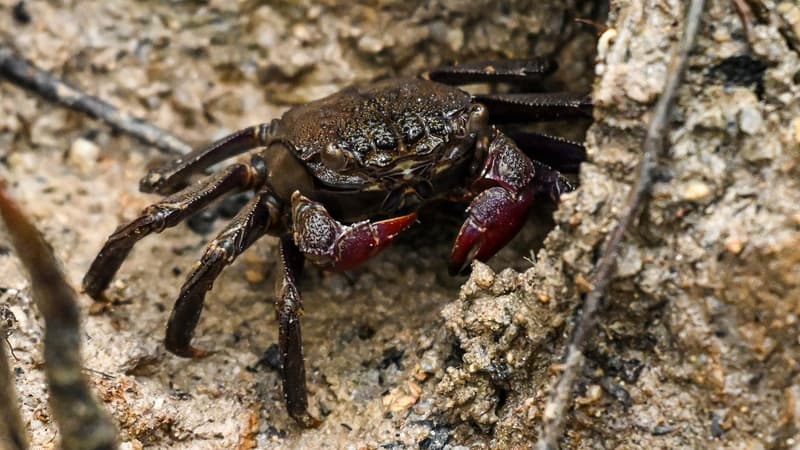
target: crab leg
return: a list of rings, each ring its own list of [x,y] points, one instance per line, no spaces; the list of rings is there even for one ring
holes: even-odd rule
[[[416,213],[374,222],[368,220],[349,225],[344,225],[333,218],[322,204],[310,200],[296,191],[292,197],[292,212],[294,228],[294,240],[300,251],[316,265],[325,269],[341,271],[350,269],[370,258],[391,243],[396,236],[414,223],[416,219]]]
[[[149,193],[153,192],[165,195],[175,193],[177,187],[191,175],[197,173],[219,162],[257,147],[267,145],[269,140],[277,131],[278,121],[274,120],[271,124],[261,124],[242,129],[222,138],[206,147],[198,149],[186,155],[173,160],[160,167],[150,170],[140,181],[140,191]]]
[[[497,94],[483,94],[474,96],[475,101],[481,103],[489,109],[492,123],[528,122],[533,121],[558,120],[576,117],[584,117],[591,118],[593,106],[592,100],[588,95],[569,92],[557,92],[551,93]]]
[[[294,242],[290,233],[281,236],[280,247],[281,277],[276,287],[276,300],[275,307],[277,319],[279,323],[279,342],[281,365],[281,374],[284,398],[289,415],[302,425],[308,427],[314,427],[320,424],[319,420],[310,415],[307,410],[308,406],[305,369],[302,347],[302,337],[299,317],[302,312],[302,300],[300,292],[297,286],[297,280],[302,273],[304,257]]]
[[[447,84],[465,84],[485,82],[534,82],[539,81],[557,69],[557,64],[550,59],[542,57],[536,57],[528,59],[488,60],[480,61],[473,61],[453,66],[443,66],[432,69],[422,76],[428,79]]]
[[[254,167],[243,164],[235,164],[146,208],[142,212],[139,217],[119,228],[110,236],[96,257],[83,280],[83,289],[91,298],[98,299],[107,286],[136,242],[154,232],[159,232],[168,227],[174,226],[193,213],[201,209],[222,195],[235,189],[243,189],[261,182],[263,176]]]
[[[538,193],[545,193],[557,200],[560,192],[571,188],[558,172],[542,164],[538,164],[529,159],[515,144],[500,132],[497,132],[489,146],[487,158],[481,173],[473,183],[472,190],[480,192],[472,201],[468,209],[468,217],[462,226],[453,246],[450,259],[449,269],[452,274],[460,273],[475,259],[486,261],[510,241],[522,227]]]
[[[227,226],[207,247],[201,260],[190,273],[181,289],[168,321],[165,340],[165,347],[174,354],[187,357],[204,357],[208,352],[190,345],[193,334],[201,313],[206,292],[211,289],[214,281],[225,267],[254,242],[268,232],[272,224],[277,222],[279,211],[278,205],[272,193],[265,190],[256,195],[231,221]]]
[[[512,140],[534,161],[538,161],[555,169],[562,173],[577,173],[581,163],[587,160],[586,148],[581,144],[561,137],[533,132],[514,130],[504,130],[505,134]]]

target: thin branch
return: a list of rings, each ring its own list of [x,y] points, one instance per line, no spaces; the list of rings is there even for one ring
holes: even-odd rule
[[[34,300],[45,321],[44,354],[46,378],[50,394],[49,403],[61,433],[62,447],[66,450],[90,449],[103,450],[116,448],[116,429],[107,413],[96,400],[86,378],[82,372],[82,360],[80,352],[81,338],[78,307],[75,293],[63,276],[51,248],[20,208],[5,192],[3,184],[0,180],[0,213],[5,223],[17,255],[30,276]]]
[[[752,28],[755,21],[755,16],[752,9],[745,0],[731,0],[739,17],[749,45],[752,45],[755,41]]]
[[[69,109],[84,113],[142,141],[157,148],[166,154],[177,155],[185,154],[191,151],[191,146],[173,134],[150,123],[120,110],[104,100],[88,94],[60,80],[52,74],[41,69],[26,60],[11,48],[0,43],[0,77],[6,78],[10,82],[39,95],[45,99],[59,104]]]
[[[593,331],[602,299],[605,295],[616,268],[616,262],[621,241],[626,231],[640,215],[653,186],[653,171],[657,164],[657,157],[663,153],[666,130],[669,122],[677,91],[687,66],[688,55],[694,44],[695,37],[698,31],[705,0],[691,0],[686,16],[683,36],[677,51],[671,61],[664,90],[656,105],[644,142],[642,159],[637,177],[623,209],[624,213],[609,237],[601,256],[595,272],[593,288],[586,298],[579,320],[571,337],[571,341],[567,348],[563,372],[552,392],[544,411],[543,429],[536,447],[542,450],[553,450],[558,448],[558,443],[562,435],[567,410],[570,404],[574,383],[585,362],[584,352],[588,338]]]
[[[0,342],[0,448],[7,448],[13,450],[23,450],[28,448],[27,438],[24,426],[19,412],[19,408],[14,387],[14,379],[9,362],[8,355],[6,352],[7,337],[5,342]],[[6,335],[5,321],[0,318],[0,334],[4,336]],[[6,307],[0,305],[0,310]]]

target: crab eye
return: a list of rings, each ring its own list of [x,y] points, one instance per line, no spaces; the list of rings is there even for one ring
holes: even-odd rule
[[[333,144],[329,144],[321,153],[321,159],[323,164],[331,170],[340,170],[346,168],[349,164],[350,160],[348,152],[347,152]]]
[[[485,106],[481,104],[477,103],[472,105],[470,113],[469,126],[471,130],[480,132],[481,131],[488,127],[488,112]]]

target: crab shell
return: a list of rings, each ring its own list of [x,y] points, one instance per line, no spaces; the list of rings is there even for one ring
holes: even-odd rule
[[[465,186],[466,181],[476,169],[477,156],[483,154],[491,130],[485,107],[472,101],[471,96],[458,88],[417,78],[405,78],[352,86],[331,96],[288,110],[273,130],[275,136],[262,154],[269,169],[268,179],[280,198],[289,199],[296,189],[306,197],[323,204],[332,215],[343,222],[385,217],[412,211],[426,201],[444,196],[453,190]],[[287,150],[295,158],[286,158]]]

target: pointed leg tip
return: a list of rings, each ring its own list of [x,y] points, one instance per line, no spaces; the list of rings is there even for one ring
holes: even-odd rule
[[[94,278],[88,274],[83,280],[80,288],[80,292],[85,294],[91,298],[96,302],[103,302],[108,303],[109,301],[105,294],[105,287]]]
[[[186,358],[197,359],[202,359],[212,355],[214,351],[192,346],[191,345],[187,346],[176,347],[169,344],[165,344],[166,349],[177,356]]]
[[[321,420],[316,418],[306,411],[304,411],[301,413],[292,415],[293,419],[301,426],[305,428],[318,428],[322,424]]]

